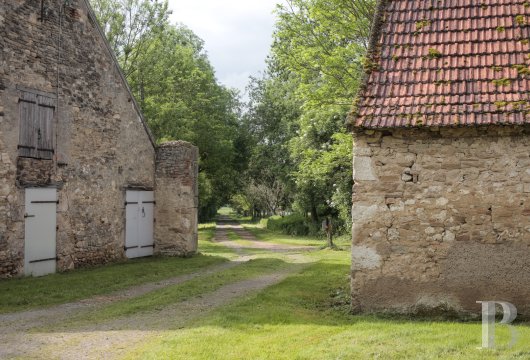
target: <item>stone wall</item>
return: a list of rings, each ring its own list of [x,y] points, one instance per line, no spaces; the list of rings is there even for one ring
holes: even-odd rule
[[[382,311],[405,312],[444,310],[450,309],[462,313],[479,313],[481,308],[476,302],[482,300],[502,300],[514,303],[523,315],[530,317],[530,127],[492,127],[474,128],[448,128],[398,129],[385,131],[355,130],[354,135],[353,242],[352,251],[352,302],[354,310],[360,312]]]
[[[155,252],[162,255],[179,256],[188,256],[196,253],[198,244],[198,220],[197,216],[198,200],[198,148],[184,141],[177,141],[163,144],[158,148],[156,164],[156,184],[155,197],[156,201],[155,216],[156,220],[155,227]]]
[[[58,189],[57,239],[58,269],[64,270],[82,266],[113,261],[124,257],[125,192],[127,188],[154,189],[155,148],[141,115],[85,1],[78,0],[63,9],[64,0],[46,0],[46,16],[41,20],[41,2],[33,0],[15,0],[0,2],[0,266],[0,277],[23,274],[24,232],[24,186],[52,186]],[[21,88],[43,92],[58,99],[54,120],[56,132],[55,154],[52,161],[24,159],[18,158],[17,147],[19,136],[19,102]]]

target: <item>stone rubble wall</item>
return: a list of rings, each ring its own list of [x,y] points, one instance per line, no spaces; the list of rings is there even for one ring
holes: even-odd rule
[[[24,238],[24,186],[52,186],[58,189],[57,239],[58,271],[123,259],[124,255],[125,192],[127,188],[155,189],[155,149],[117,67],[95,25],[84,0],[77,0],[72,7],[66,7],[60,24],[60,9],[64,0],[46,0],[47,15],[43,22],[40,18],[40,1],[26,0],[15,0],[0,2],[0,248],[0,278],[23,274]],[[17,157],[19,122],[19,87],[36,90],[58,97],[55,119],[57,143],[53,161],[22,159]]]
[[[351,277],[353,309],[358,312],[409,312],[449,310],[467,314],[480,312],[478,300],[502,300],[514,303],[521,314],[530,317],[530,127],[491,127],[475,128],[394,129],[382,131],[354,130],[354,168],[352,270]]]
[[[156,202],[155,213],[155,253],[162,255],[177,256],[189,256],[196,253],[198,245],[198,164],[199,153],[198,148],[189,143],[182,141],[163,143],[158,149],[156,164],[156,181],[155,198]]]

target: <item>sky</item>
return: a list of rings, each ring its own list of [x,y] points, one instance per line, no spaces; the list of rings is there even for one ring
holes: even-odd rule
[[[215,69],[217,78],[221,84],[240,90],[243,95],[249,76],[258,74],[265,69],[265,59],[268,54],[272,40],[272,32],[275,19],[273,11],[278,0],[169,0],[169,6],[172,11],[171,21],[185,24],[197,35],[205,41],[205,47],[210,61]]]

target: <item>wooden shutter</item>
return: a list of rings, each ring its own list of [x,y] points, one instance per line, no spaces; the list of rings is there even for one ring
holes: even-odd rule
[[[55,99],[39,94],[26,91],[21,91],[19,103],[20,113],[19,155],[23,157],[28,157],[40,159],[52,159],[54,151],[54,125]]]
[[[53,124],[55,108],[55,104],[54,100],[43,96],[38,95],[38,118],[39,120],[37,132],[37,142],[38,158],[45,159],[52,159],[54,151],[54,129]]]
[[[19,150],[19,155],[25,157],[38,157],[37,144],[35,135],[36,133],[35,125],[37,116],[37,95],[26,92],[21,92],[20,101],[19,99],[20,117],[19,144],[18,146]]]

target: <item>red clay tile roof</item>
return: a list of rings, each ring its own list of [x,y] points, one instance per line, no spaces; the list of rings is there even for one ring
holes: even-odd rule
[[[530,123],[530,0],[381,0],[379,13],[376,17],[370,58],[365,65],[369,73],[350,118],[353,126],[370,128],[420,126],[444,126]]]

